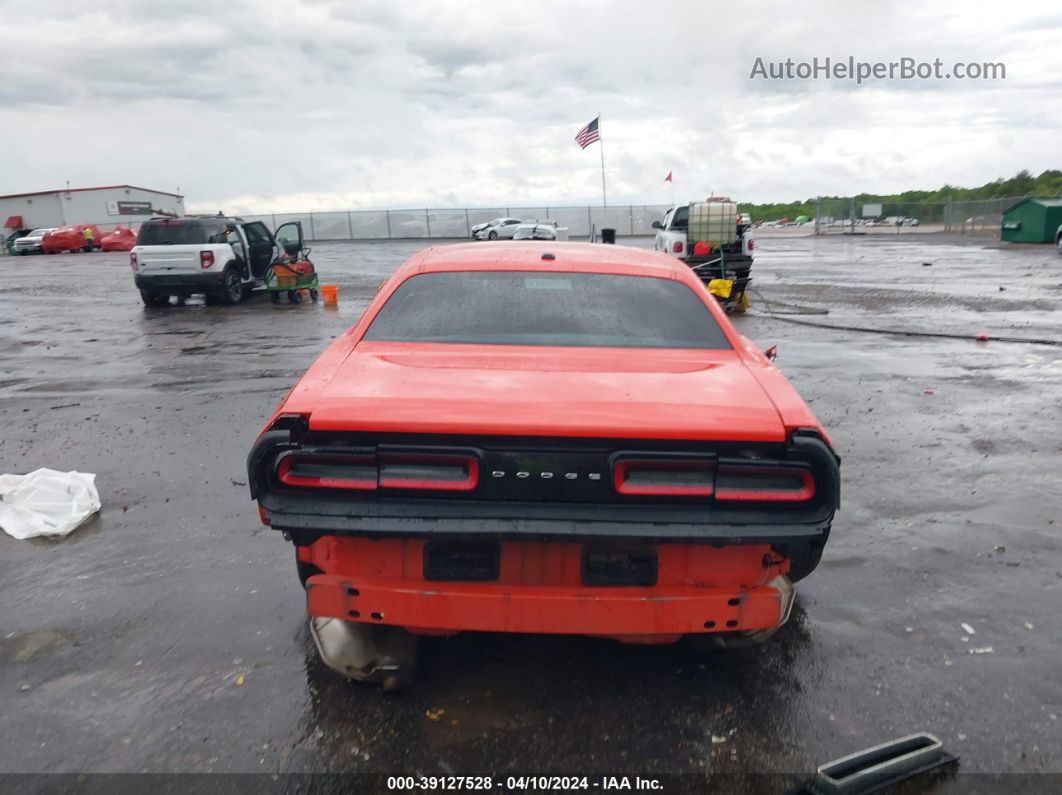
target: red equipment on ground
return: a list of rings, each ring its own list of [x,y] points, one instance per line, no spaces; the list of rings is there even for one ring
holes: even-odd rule
[[[126,227],[118,226],[112,232],[105,234],[101,240],[97,241],[102,251],[129,251],[136,245],[136,233],[132,230]]]
[[[68,251],[76,252],[83,251],[89,251],[95,248],[99,248],[103,235],[95,224],[74,224],[61,227],[45,234],[42,239],[42,251],[46,254],[53,254]],[[87,228],[93,231],[91,243],[85,236],[83,231]]]

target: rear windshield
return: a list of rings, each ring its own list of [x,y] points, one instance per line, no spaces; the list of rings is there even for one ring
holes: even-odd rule
[[[605,274],[541,272],[444,272],[415,275],[400,285],[377,314],[366,334],[364,340],[488,344],[657,348],[730,349],[729,343],[713,316],[697,294],[683,283],[658,278]]]
[[[203,221],[165,220],[148,222],[141,225],[137,238],[137,245],[174,245],[203,244],[219,242],[224,233],[224,224],[208,223]]]

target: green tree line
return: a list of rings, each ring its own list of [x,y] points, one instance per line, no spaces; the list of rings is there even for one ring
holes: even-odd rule
[[[935,190],[912,190],[890,195],[862,193],[854,196],[857,209],[864,203],[880,203],[896,205],[923,203],[946,203],[1022,196],[1045,197],[1062,197],[1062,170],[1046,170],[1034,178],[1026,169],[1009,179],[998,179],[975,188],[967,188],[945,185]],[[752,204],[739,202],[739,211],[749,213],[755,221],[769,221],[784,218],[794,219],[804,214],[812,219],[816,213],[816,197],[804,200],[781,203]],[[821,197],[823,215],[846,217],[849,197]],[[884,214],[917,214],[918,208],[892,210],[886,205]],[[942,213],[930,211],[928,215],[937,216]]]

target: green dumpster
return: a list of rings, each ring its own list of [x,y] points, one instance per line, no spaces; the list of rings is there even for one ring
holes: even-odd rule
[[[1062,227],[1062,198],[1034,198],[1030,197],[1021,200],[1003,212],[1001,224],[1001,239],[1005,241],[1032,243],[1056,243],[1059,228]]]

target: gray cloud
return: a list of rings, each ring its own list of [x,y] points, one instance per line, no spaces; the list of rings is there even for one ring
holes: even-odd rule
[[[4,176],[11,191],[63,184],[146,183],[187,192],[189,206],[243,211],[392,206],[575,203],[599,198],[597,147],[582,151],[571,141],[577,129],[601,111],[611,193],[617,201],[666,201],[664,174],[676,171],[676,195],[722,192],[754,200],[956,183],[975,184],[1024,168],[1047,169],[1062,122],[1057,96],[1056,16],[1014,8],[1001,20],[996,4],[970,2],[939,9],[827,2],[811,7],[777,3],[605,2],[510,4],[343,2],[100,0],[90,6],[59,0],[9,0],[4,9],[20,33],[4,40],[0,111],[7,151],[15,155]],[[1002,83],[749,81],[753,59],[842,57],[864,60],[924,59],[1005,61],[1009,78]]]

